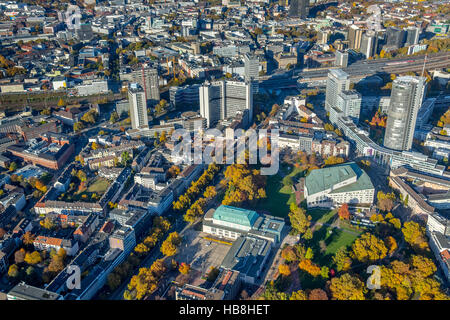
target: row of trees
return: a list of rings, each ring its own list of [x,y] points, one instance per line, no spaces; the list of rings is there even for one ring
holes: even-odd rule
[[[213,186],[208,186],[205,190],[202,197],[196,200],[186,212],[184,216],[183,217],[186,222],[193,223],[197,218],[202,216],[204,213],[204,208],[206,207],[207,201],[208,201],[215,197],[217,194],[216,188]]]
[[[154,217],[152,227],[149,232],[147,236],[134,248],[134,252],[130,254],[126,261],[125,261],[115,268],[112,273],[109,274],[107,280],[107,284],[110,290],[114,290],[120,286],[120,285],[141,262],[150,252],[152,248],[156,246],[157,243],[171,227],[170,222],[166,218],[157,216]]]
[[[159,259],[154,262],[150,268],[140,268],[138,274],[133,276],[123,296],[127,300],[140,300],[156,291],[159,286],[159,284],[168,269],[165,264],[165,259]],[[176,232],[171,232],[162,244],[160,249],[166,258],[177,254],[178,248],[181,244],[183,238]],[[181,264],[179,269],[181,273],[186,274],[190,271],[190,266],[186,264]],[[174,260],[172,260],[172,267],[176,265]]]
[[[297,164],[305,169],[308,169],[309,172],[315,169],[318,169],[321,161],[316,155],[315,153],[308,155],[306,152],[300,151],[298,155]],[[322,167],[334,165],[338,164],[346,162],[344,161],[346,160],[342,157],[336,156],[330,156],[326,158],[323,161]]]
[[[190,186],[185,193],[179,196],[178,200],[173,203],[174,210],[181,212],[185,211],[190,208],[193,203],[195,198],[201,194],[211,182],[216,174],[218,173],[220,168],[217,164],[213,163],[208,166],[208,167],[203,173],[197,180],[192,182]]]
[[[283,292],[278,291],[275,284],[272,280],[266,287],[266,289],[260,299],[265,300],[329,300],[327,293],[321,289],[305,290],[301,290],[295,291],[290,294]]]
[[[156,291],[162,278],[167,271],[167,268],[164,263],[164,259],[158,259],[152,264],[150,268],[140,268],[138,274],[133,276],[125,291],[123,296],[125,300],[140,300],[153,293]]]
[[[153,220],[153,226],[150,231],[149,235],[140,243],[134,248],[134,252],[140,257],[147,255],[153,247],[155,247],[158,241],[161,240],[165,233],[169,230],[171,226],[169,221],[162,217],[155,217]]]

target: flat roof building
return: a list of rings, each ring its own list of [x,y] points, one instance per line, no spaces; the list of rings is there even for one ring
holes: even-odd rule
[[[7,296],[7,300],[62,300],[61,295],[50,291],[29,285],[28,285],[23,282],[21,282],[8,292]]]
[[[247,283],[255,284],[260,276],[266,264],[266,262],[270,254],[272,246],[271,242],[264,239],[251,236],[240,236],[233,244],[224,258],[221,264],[221,268],[228,270],[239,271],[241,280]]]
[[[308,207],[327,207],[346,203],[351,204],[372,204],[374,196],[375,189],[368,175],[354,162],[351,162],[326,168],[314,170],[305,178],[305,196]]]
[[[255,211],[225,205],[221,205],[216,210],[211,209],[206,213],[203,224],[203,232],[211,234],[216,236],[235,240],[242,235],[246,235],[258,237],[275,243],[280,241],[283,228],[285,224],[284,220],[281,218],[264,214],[259,214]]]

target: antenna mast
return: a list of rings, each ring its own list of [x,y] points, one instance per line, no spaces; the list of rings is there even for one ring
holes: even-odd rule
[[[425,67],[427,58],[427,54],[426,53],[424,60],[424,61],[422,72],[422,76],[421,74],[422,78],[424,75]]]

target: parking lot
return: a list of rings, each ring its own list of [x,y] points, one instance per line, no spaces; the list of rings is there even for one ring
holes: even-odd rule
[[[201,272],[203,275],[209,271],[210,267],[219,267],[223,259],[231,246],[213,241],[210,241],[202,238],[209,235],[202,232],[190,229],[185,232],[183,243],[175,259],[179,262],[185,262],[191,265],[191,268]]]

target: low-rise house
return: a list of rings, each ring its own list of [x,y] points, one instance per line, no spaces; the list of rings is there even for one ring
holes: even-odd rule
[[[42,250],[49,251],[54,248],[57,252],[61,248],[65,250],[68,256],[74,256],[78,252],[79,248],[78,241],[70,239],[66,239],[58,238],[43,236],[37,236],[33,242],[33,244],[36,250]]]

